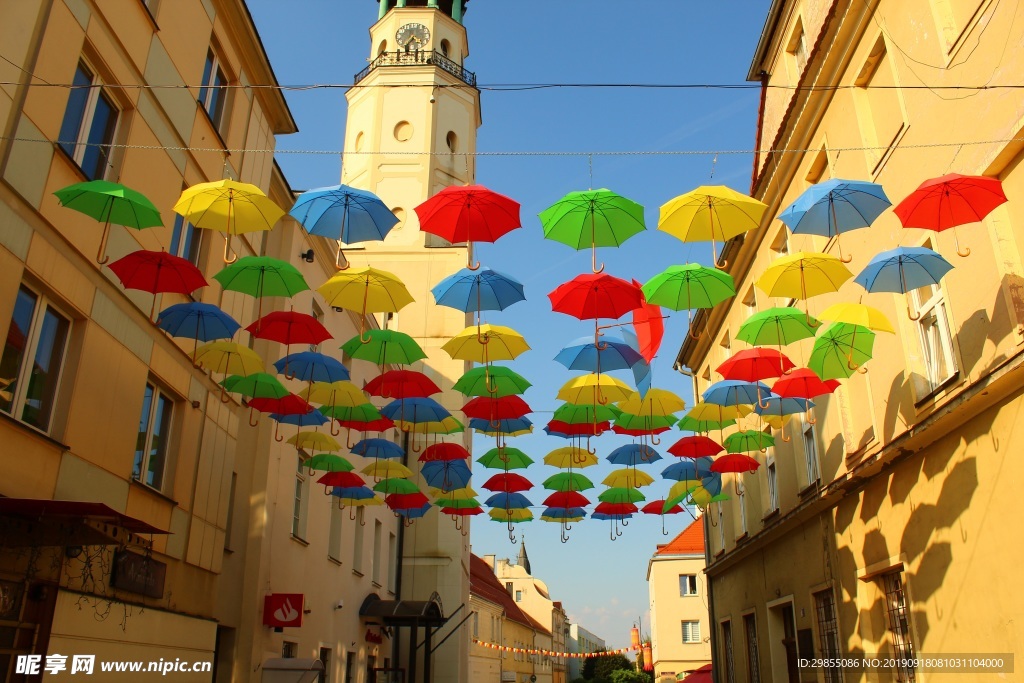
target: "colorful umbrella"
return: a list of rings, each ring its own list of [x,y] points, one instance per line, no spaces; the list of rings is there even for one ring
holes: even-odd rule
[[[364,337],[366,313],[396,312],[414,301],[404,283],[395,275],[389,272],[369,267],[363,267],[338,272],[317,289],[330,306],[358,312],[361,320],[360,338],[363,343],[369,343],[370,338]]]
[[[308,417],[309,413],[314,410],[313,406],[301,398],[293,394],[278,398],[253,398],[249,400],[249,407],[257,411],[285,416],[296,416],[291,423],[295,424],[319,426],[324,423],[315,417]],[[307,416],[300,422],[297,416]]]
[[[755,348],[742,350],[734,354],[715,370],[726,380],[739,380],[749,382],[778,377],[795,367],[794,363],[787,357],[777,350],[764,348]]]
[[[875,334],[866,328],[845,323],[832,323],[822,328],[816,337],[807,366],[823,379],[840,379],[850,377],[857,369],[871,358]]]
[[[620,338],[605,334],[597,346],[592,337],[582,337],[563,349],[555,356],[555,360],[570,370],[577,370],[597,373],[630,368],[643,359],[640,353]]]
[[[421,474],[429,485],[444,492],[462,488],[468,485],[472,474],[466,460],[458,459],[456,460],[432,461],[424,463],[421,468]]]
[[[603,318],[616,319],[644,305],[642,290],[630,282],[602,273],[581,274],[568,282],[564,283],[548,294],[553,310],[584,320],[595,319],[595,345],[598,344],[599,329],[596,319]]]
[[[286,442],[290,444],[295,445],[297,449],[302,449],[322,451],[336,451],[341,449],[341,445],[329,435],[324,433],[313,431],[300,431],[294,436],[289,438]]]
[[[483,484],[483,488],[495,492],[501,492],[514,493],[527,491],[533,488],[533,483],[521,475],[513,473],[500,473],[492,476]]]
[[[702,478],[708,476],[711,472],[710,467],[713,461],[709,456],[690,460],[681,460],[665,468],[662,472],[663,478],[679,482],[698,481]],[[670,490],[670,498],[675,496]],[[673,486],[673,490],[677,487]]]
[[[617,407],[625,413],[641,416],[668,416],[685,409],[685,403],[682,398],[670,391],[656,388],[651,388],[643,398],[637,392],[633,392],[627,400],[618,403]]]
[[[266,370],[262,358],[246,346],[235,342],[223,341],[214,341],[200,346],[195,352],[195,363],[205,367],[212,373],[219,373],[229,375],[245,375]]]
[[[750,316],[739,328],[736,338],[755,346],[772,345],[780,347],[800,340],[813,337],[820,324],[817,320],[794,308],[784,307],[774,307]]]
[[[806,368],[796,368],[775,382],[772,387],[772,392],[783,398],[814,398],[821,395],[833,393],[839,384],[837,380],[822,381],[812,370]]]
[[[466,403],[461,411],[468,417],[488,420],[494,425],[500,420],[516,419],[528,415],[532,410],[528,404],[516,394],[502,398],[476,397]]]
[[[257,318],[262,315],[262,299],[267,296],[290,297],[309,288],[302,275],[295,266],[282,260],[266,256],[247,256],[237,259],[213,276],[225,290],[235,291],[252,296],[258,300]]]
[[[622,381],[609,376],[591,373],[575,377],[563,384],[557,394],[557,398],[568,403],[579,404],[606,404],[610,402],[619,402],[628,399],[634,392]]]
[[[350,472],[354,470],[354,466],[346,459],[338,455],[326,453],[321,453],[313,456],[304,462],[310,472],[317,471],[331,472],[336,471],[345,471]]]
[[[629,444],[615,448],[606,458],[608,462],[618,465],[624,465],[633,467],[644,464],[649,464],[662,459],[659,453],[649,446],[640,444]]]
[[[378,460],[365,466],[360,472],[365,475],[374,477],[375,479],[398,478],[408,478],[414,475],[408,467],[392,460]]]
[[[853,324],[862,326],[877,332],[883,332],[894,333],[895,331],[884,313],[874,308],[858,303],[840,303],[830,306],[820,314],[819,318],[826,321]]]
[[[590,423],[572,424],[557,420],[550,420],[544,428],[544,430],[548,435],[568,439],[586,436],[590,437],[599,435],[610,429],[611,425],[609,421],[600,422],[595,425]]]
[[[662,531],[663,535],[668,535],[664,525],[664,516],[670,514],[678,514],[683,512],[683,508],[677,504],[669,506],[664,498],[650,502],[640,509],[640,512],[647,514],[656,514],[661,516]]]
[[[970,254],[970,249],[961,252],[955,228],[961,225],[980,221],[996,207],[1007,201],[1000,179],[990,177],[950,174],[927,180],[894,208],[894,212],[900,219],[904,228],[921,228],[939,232],[953,228],[957,254],[964,257]]]
[[[547,454],[543,460],[545,464],[562,469],[575,468],[583,468],[599,464],[595,455],[585,449],[578,447],[571,446],[556,449]]]
[[[399,477],[391,477],[393,478],[382,479],[372,487],[375,492],[382,493],[386,495],[395,494],[411,494],[420,493],[418,486],[413,482],[407,479]]]
[[[643,293],[647,302],[678,311],[705,308],[711,308],[735,295],[736,291],[732,276],[715,268],[706,267],[699,264],[687,264],[670,266],[643,285]],[[696,339],[699,335],[693,335],[691,328],[689,334]]]
[[[620,413],[616,408],[597,404],[576,404],[564,403],[555,409],[552,419],[570,424],[588,423],[595,424],[602,421],[614,420]]]
[[[724,444],[727,453],[744,453],[758,451],[765,452],[769,447],[774,446],[775,442],[772,436],[762,431],[756,430],[745,430],[730,435],[725,439]]]
[[[512,230],[521,227],[519,203],[507,197],[480,185],[448,186],[415,208],[422,231],[436,235],[452,243],[493,242]],[[477,270],[481,265],[469,263],[469,270]]]
[[[472,418],[469,420],[470,428],[486,435],[495,436],[519,436],[533,432],[532,422],[526,417],[503,419],[492,421],[488,419]]]
[[[344,185],[307,190],[297,197],[289,213],[311,234],[348,244],[370,241],[382,241],[394,226],[399,223],[399,218],[373,193]],[[336,265],[340,270],[342,251],[339,243]]]
[[[531,348],[522,336],[511,328],[495,325],[484,324],[478,327],[469,327],[460,332],[441,347],[454,359],[480,363],[487,363],[497,360],[513,360]]]
[[[423,462],[452,460],[459,459],[468,459],[472,456],[465,447],[459,444],[453,443],[437,443],[427,447],[419,457],[419,461]]]
[[[581,521],[587,516],[584,507],[570,507],[568,508],[555,506],[551,506],[542,511],[541,520],[546,522],[571,523]]]
[[[736,236],[759,226],[767,206],[761,202],[724,186],[700,186],[694,190],[679,196],[661,206],[658,228],[685,242],[711,241],[713,246],[713,261],[718,266],[716,241],[724,242]],[[728,267],[727,261],[721,267]]]
[[[258,319],[245,328],[256,338],[265,339],[283,344],[287,347],[293,344],[303,344],[316,345],[331,338],[330,332],[313,315],[292,311],[274,311]]]
[[[200,302],[188,302],[173,305],[161,311],[157,319],[157,326],[175,337],[194,338],[193,363],[200,341],[229,340],[241,326],[232,317],[214,305]]]
[[[558,491],[549,495],[545,500],[543,504],[549,507],[569,508],[578,507],[583,507],[589,504],[589,500],[584,496],[576,491],[572,490],[567,490],[563,491]]]
[[[487,267],[479,271],[464,269],[444,279],[431,289],[437,305],[451,308],[465,312],[501,311],[516,303],[526,299],[523,285],[510,276],[492,270]]]
[[[187,260],[164,252],[138,250],[127,255],[110,264],[110,268],[119,279],[125,288],[139,290],[154,294],[149,316],[152,320],[155,311],[156,295],[162,293],[170,293],[187,294],[208,284],[201,271]]]
[[[233,375],[222,380],[221,385],[228,391],[252,398],[270,398],[279,399],[286,396],[290,393],[275,376],[264,372],[257,372],[243,376]]]
[[[373,396],[396,399],[413,398],[424,398],[441,392],[440,388],[429,378],[424,373],[406,370],[393,370],[384,373],[368,382],[364,388],[367,393]]]
[[[321,476],[316,482],[323,485],[328,489],[335,487],[352,488],[365,485],[365,481],[357,473],[348,471],[330,471]],[[329,494],[330,490],[324,491]]]
[[[380,409],[382,415],[396,422],[400,421],[413,424],[429,422],[439,422],[452,416],[450,412],[435,400],[428,398],[409,398],[405,399],[394,400]]]
[[[808,234],[837,238],[840,260],[844,263],[849,263],[853,257],[843,257],[841,242],[839,238],[841,232],[867,227],[891,204],[880,184],[863,181],[846,180],[833,178],[816,184],[808,188],[777,217],[795,234]]]
[[[632,467],[614,471],[608,474],[601,484],[611,487],[633,489],[648,485],[654,482],[654,478],[645,472]]]
[[[465,373],[455,384],[453,389],[467,396],[489,396],[498,398],[512,395],[523,394],[532,384],[508,367],[491,365],[493,366],[475,368]]]
[[[362,335],[357,335],[341,346],[342,351],[351,358],[369,361],[379,366],[387,364],[412,364],[427,357],[425,353],[416,341],[410,336],[404,333],[392,330],[380,329],[376,329],[367,331],[365,339]]]
[[[598,496],[599,501],[615,504],[636,503],[646,499],[643,493],[632,487],[613,487],[607,489]]]
[[[723,429],[736,424],[735,418],[725,418],[720,420],[710,419],[700,419],[689,416],[684,416],[677,424],[678,429],[682,431],[689,431],[702,433],[706,433],[716,429]]]
[[[664,335],[664,319],[660,307],[647,301],[645,296],[645,303],[632,312],[632,324],[636,339],[636,348],[641,355],[648,363],[652,362],[660,348]],[[633,279],[632,284],[638,287],[642,287],[641,283]]]
[[[139,230],[163,225],[158,209],[144,195],[123,185],[103,180],[94,180],[70,185],[54,192],[62,206],[76,210],[105,224],[96,258],[97,263],[104,264],[109,260],[105,254],[110,224],[121,225]]]
[[[225,233],[224,263],[233,263],[238,257],[230,257],[230,242],[232,236],[249,232],[270,230],[285,213],[255,185],[224,179],[194,185],[183,191],[173,209],[197,228],[214,230]]]
[[[490,468],[507,470],[518,469],[525,469],[534,462],[529,456],[519,449],[511,447],[503,446],[503,447],[491,449],[485,453],[476,461],[483,466]]]
[[[539,214],[545,238],[563,243],[577,250],[590,248],[592,252],[592,272],[597,273],[604,271],[604,264],[598,267],[596,259],[596,247],[617,247],[636,234],[645,230],[644,207],[607,189],[571,192]]]
[[[770,388],[762,382],[756,382],[737,380],[724,380],[711,384],[702,394],[702,398],[706,403],[726,407],[751,406],[761,402],[772,394]]]
[[[370,438],[361,440],[351,447],[351,452],[364,457],[378,459],[399,459],[406,453],[400,446],[389,440],[381,438]]]
[[[771,297],[795,298],[805,301],[811,297],[825,293],[838,291],[840,287],[852,274],[838,257],[817,253],[800,252],[776,259],[754,283]],[[805,309],[805,315],[810,323],[810,313]]]
[[[285,424],[294,425],[300,428],[310,426],[320,426],[329,422],[329,418],[317,411],[310,406],[307,412],[280,413],[271,411],[270,418],[276,422],[274,437],[276,441],[282,441],[284,437],[279,434],[278,428],[280,424]]]
[[[873,258],[854,280],[870,292],[882,292],[905,293],[923,287],[938,286],[939,281],[954,267],[935,251],[922,247],[899,247],[895,249],[880,253]],[[907,312],[911,320],[917,320],[919,315],[912,312],[908,303]]]
[[[366,404],[366,396],[352,382],[345,380],[333,382],[315,382],[299,393],[300,397],[310,402],[332,407],[354,407]]]
[[[308,382],[323,382],[330,383],[349,380],[350,374],[347,368],[339,361],[325,354],[309,351],[305,351],[287,355],[274,362],[274,366],[278,373],[283,374],[288,378]]]
[[[595,487],[590,479],[579,473],[569,471],[567,472],[560,472],[547,478],[542,484],[545,489],[561,492],[565,492],[572,491],[577,492],[591,489]]]
[[[667,452],[677,457],[694,459],[702,457],[716,455],[724,450],[720,444],[707,437],[701,436],[688,436],[681,439],[667,449]]]

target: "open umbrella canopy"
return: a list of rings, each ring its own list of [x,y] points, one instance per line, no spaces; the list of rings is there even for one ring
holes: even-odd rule
[[[471,326],[460,332],[441,347],[454,359],[482,363],[503,360],[513,360],[530,348],[523,336],[511,328],[495,325],[486,324],[478,326]]]
[[[655,388],[650,388],[645,396],[641,397],[639,393],[633,392],[627,400],[618,403],[617,407],[625,413],[644,416],[667,416],[685,409],[685,403],[683,399],[671,391]]]
[[[329,306],[342,308],[364,314],[369,313],[396,312],[414,301],[404,283],[395,275],[389,272],[370,267],[361,267],[338,272],[317,289]]]
[[[576,404],[564,403],[556,408],[553,414],[553,419],[569,424],[590,423],[613,420],[622,412],[611,406],[588,404]]]
[[[306,382],[323,382],[330,383],[349,380],[350,374],[347,368],[338,360],[325,354],[311,351],[304,351],[287,355],[274,362],[274,366],[278,373],[283,374],[290,378]]]
[[[209,229],[233,235],[271,229],[284,214],[283,210],[267,197],[264,192],[254,185],[226,179],[192,185],[183,191],[172,210],[185,218],[197,228]]]
[[[788,307],[774,307],[750,316],[739,328],[736,338],[755,346],[773,345],[782,346],[804,339],[813,337],[820,323],[797,309]]]
[[[465,447],[456,443],[437,443],[428,446],[418,458],[419,462],[443,461],[461,459],[468,459],[472,456]]]
[[[700,436],[688,436],[682,438],[667,449],[667,452],[677,457],[694,459],[702,457],[716,455],[724,450],[723,446],[708,437]]]
[[[648,464],[662,459],[659,453],[654,449],[649,446],[641,444],[629,444],[615,448],[605,459],[612,464],[630,466],[634,467],[638,465]]]
[[[603,502],[594,507],[595,509],[590,518],[599,521],[612,521],[619,522],[630,519],[633,513],[639,512],[637,506],[631,503],[611,503]]]
[[[601,348],[595,345],[593,337],[581,337],[565,347],[555,356],[555,360],[570,370],[593,372],[605,372],[630,368],[643,359],[639,352],[621,338],[610,335],[603,335],[601,339]]]
[[[441,392],[440,388],[423,373],[409,370],[390,370],[376,377],[367,383],[364,389],[370,395],[396,399],[413,398],[425,398]]]
[[[408,365],[426,358],[426,354],[415,340],[407,334],[393,330],[385,329],[374,329],[366,332],[365,338],[358,335],[354,337],[341,346],[345,354],[351,358],[369,361],[377,365],[394,364]]]
[[[472,474],[466,460],[459,460],[432,461],[424,463],[421,468],[421,473],[423,477],[430,486],[445,492],[466,487],[470,480]]]
[[[257,316],[261,316],[262,299],[269,296],[282,297],[290,297],[309,288],[302,275],[293,265],[282,260],[266,256],[245,256],[232,263],[213,276],[225,290],[235,291],[255,297],[258,301]]]
[[[466,403],[462,410],[467,417],[485,419],[493,422],[504,419],[514,419],[523,417],[532,412],[530,406],[516,394],[501,398],[477,397],[472,399]]]
[[[853,324],[868,328],[872,331],[894,333],[895,331],[887,317],[878,309],[860,303],[838,303],[830,306],[818,316],[822,321],[837,322]]]
[[[388,494],[385,498],[385,504],[393,510],[400,513],[412,511],[409,517],[420,517],[430,508],[429,501],[425,495],[419,491],[407,494],[397,493]]]
[[[228,391],[248,397],[259,398],[270,398],[279,399],[289,395],[288,391],[275,376],[267,373],[259,372],[243,376],[233,375],[226,377],[220,384]]]
[[[350,423],[356,423],[369,424],[384,419],[376,407],[369,402],[352,406],[338,404],[334,405],[326,404],[321,406],[317,409],[326,416],[336,419],[348,428],[353,428]],[[389,418],[386,423],[381,423],[381,429],[386,429],[395,425]],[[376,428],[371,431],[378,431]]]
[[[466,312],[501,311],[516,303],[526,299],[523,285],[512,277],[487,268],[477,271],[473,271],[466,268],[442,280],[431,291],[437,305],[447,307]]]
[[[782,417],[808,411],[816,405],[807,398],[789,397],[784,398],[776,395],[772,395],[761,405],[757,405],[754,411],[757,415]]]
[[[665,468],[662,472],[662,478],[683,482],[699,480],[710,475],[710,467],[713,461],[711,457],[702,457],[695,459],[680,460]]]
[[[483,484],[483,488],[496,492],[504,492],[513,493],[527,491],[533,488],[533,483],[521,475],[514,473],[500,473],[492,476]]]
[[[791,298],[803,300],[825,293],[837,291],[844,282],[853,276],[838,257],[819,253],[800,252],[775,259],[754,283],[771,297]]]
[[[474,368],[465,373],[455,384],[453,388],[466,396],[487,396],[499,398],[512,395],[523,394],[532,385],[524,378],[507,366],[491,365],[492,366]]]
[[[343,380],[329,383],[325,382],[315,382],[297,394],[309,402],[331,407],[356,407],[367,403],[367,397],[350,381]]]
[[[540,519],[545,522],[570,523],[581,521],[586,517],[586,510],[582,507],[565,507],[551,506],[545,508],[541,515]]]
[[[301,422],[301,426],[316,426],[323,423],[308,415],[314,408],[305,400],[293,394],[289,394],[280,398],[262,397],[257,397],[249,399],[249,407],[254,410],[266,413],[295,416],[299,415],[306,416]]]
[[[375,495],[373,491],[364,484],[359,486],[351,487],[334,487],[330,492],[332,496],[338,498],[340,505],[353,507],[364,506],[383,505],[383,501]]]
[[[397,478],[408,478],[413,475],[412,471],[407,467],[399,463],[392,460],[377,460],[363,467],[360,472],[376,479]]]
[[[582,491],[594,488],[593,482],[585,476],[576,472],[560,472],[545,479],[542,485],[546,489],[556,491]]]
[[[553,310],[582,320],[604,318],[616,319],[642,306],[644,302],[641,289],[629,282],[604,273],[587,273],[578,276],[568,282],[564,283],[548,294]]]
[[[558,491],[549,495],[543,502],[544,506],[553,507],[564,508],[583,507],[589,504],[590,501],[576,490],[565,490],[563,491]]]
[[[870,226],[881,213],[891,205],[881,185],[870,182],[833,178],[809,187],[779,215],[779,219],[789,227],[794,234],[808,234],[826,237],[838,237],[841,233]]]
[[[197,341],[207,342],[215,340],[230,339],[241,326],[229,315],[215,305],[199,302],[187,302],[173,305],[161,310],[156,323],[159,327],[175,337],[191,338]]]
[[[352,488],[365,485],[365,480],[355,472],[338,470],[340,471],[329,471],[316,480],[317,483],[330,487],[335,487]]]
[[[995,208],[1007,200],[1000,180],[990,177],[949,174],[940,177],[927,180],[895,207],[894,211],[905,228],[922,228],[939,232],[966,224],[980,221]],[[958,255],[965,256],[970,254],[970,248],[962,253],[957,243]]]
[[[688,499],[692,491],[702,486],[702,479],[699,477],[687,479],[685,478],[677,481],[671,487],[665,501],[665,506],[670,507],[683,502]],[[710,464],[706,467],[709,473]]]
[[[735,295],[736,291],[732,276],[718,269],[697,264],[672,265],[643,285],[643,292],[647,302],[677,311],[701,308],[711,308]]]
[[[284,413],[272,412],[270,418],[281,424],[287,424],[301,427],[314,426],[320,426],[330,422],[330,419],[306,404],[309,408],[307,412]]]
[[[340,450],[341,446],[335,439],[328,434],[314,431],[301,431],[285,441],[299,449],[322,451],[335,451]]]
[[[450,412],[435,400],[428,398],[410,398],[395,400],[384,406],[380,411],[383,416],[397,422],[401,421],[415,424],[429,422],[439,422],[451,416]]]
[[[936,285],[954,267],[948,261],[935,251],[922,247],[899,247],[892,250],[882,252],[875,256],[854,280],[869,292],[882,292],[905,293],[925,286]]]
[[[287,345],[296,344],[305,344],[316,345],[331,338],[331,334],[316,318],[309,314],[292,311],[274,311],[258,319],[245,328],[256,338],[265,339]]]
[[[525,469],[535,462],[525,453],[519,449],[505,446],[503,447],[490,449],[477,459],[478,463],[487,468],[510,470],[517,469]]]
[[[560,242],[578,250],[600,247],[617,247],[633,236],[646,229],[643,206],[607,189],[603,189],[571,192],[539,214],[545,238]],[[593,271],[599,272],[595,255],[593,259]]]
[[[480,433],[491,436],[519,436],[533,432],[532,422],[525,416],[520,418],[510,418],[493,421],[489,419],[471,418],[469,422],[470,428]]]
[[[585,436],[596,436],[601,434],[610,429],[611,425],[609,421],[598,422],[597,424],[589,423],[570,424],[559,420],[550,420],[544,428],[544,431],[550,436],[568,439]]]
[[[816,337],[807,366],[824,380],[848,378],[862,365],[871,359],[875,334],[866,328],[845,323],[831,323],[820,330]]]
[[[340,471],[344,471],[349,472],[354,470],[354,466],[346,459],[338,455],[327,453],[321,453],[313,456],[304,462],[305,466],[311,471],[323,471],[327,472]]]
[[[787,357],[777,350],[766,348],[752,348],[737,352],[715,369],[726,380],[737,380],[751,382],[778,377],[795,367],[794,363]]]
[[[520,493],[499,492],[492,495],[485,500],[484,504],[490,507],[507,509],[505,510],[529,508],[533,505],[528,498]]]
[[[369,241],[381,241],[400,220],[374,193],[344,185],[310,189],[300,194],[289,212],[311,234],[350,244]]]
[[[716,429],[719,430],[736,424],[736,418],[730,418],[724,417],[721,419],[699,418],[687,415],[680,419],[677,425],[678,429],[682,431],[688,431],[700,433],[706,433]]]
[[[725,439],[724,443],[727,453],[744,453],[758,451],[763,451],[775,445],[774,437],[762,431],[756,430],[745,430],[730,435]]]
[[[520,523],[530,521],[534,519],[532,512],[527,508],[513,508],[509,509],[501,508],[495,508],[488,511],[489,517],[494,521],[501,523]]]
[[[557,396],[559,400],[574,404],[618,402],[628,399],[634,392],[622,381],[610,376],[591,373],[572,378],[563,385],[558,392]]]
[[[412,494],[420,492],[418,486],[413,482],[408,479],[397,477],[382,479],[373,486],[373,490],[379,493],[384,493],[385,495],[396,494]]]
[[[200,346],[195,353],[195,363],[206,368],[212,373],[218,373],[232,375],[246,375],[265,370],[262,358],[247,346],[235,342],[223,341],[214,341]]]
[[[583,468],[599,464],[596,455],[592,454],[586,449],[573,446],[569,447],[561,447],[550,452],[544,457],[543,462],[548,465],[563,469],[574,468]]]
[[[837,380],[822,381],[810,368],[797,368],[776,381],[772,387],[772,392],[783,398],[803,398],[807,399],[822,395],[833,393],[839,384]]]
[[[730,407],[749,406],[767,399],[771,394],[770,388],[765,384],[758,381],[723,380],[712,384],[703,392],[702,397],[706,403],[720,406],[725,408]],[[741,410],[737,409],[737,414],[729,416],[733,418],[743,416]]]
[[[634,503],[642,501],[646,499],[643,493],[632,487],[614,487],[604,490],[597,498],[602,502],[617,504],[630,503]]]
[[[678,505],[666,506],[666,499],[660,499],[649,502],[639,511],[646,514],[655,514],[659,515],[672,514],[677,514],[683,512],[683,508]]]
[[[758,227],[767,208],[762,202],[724,186],[702,186],[672,199],[661,206],[658,228],[685,242],[696,242],[703,241],[724,242],[731,238]],[[716,252],[714,262],[718,261]]]
[[[400,446],[389,440],[381,438],[371,438],[358,441],[351,449],[352,453],[369,458],[382,459],[399,459],[406,453]]]
[[[438,236],[452,243],[467,242],[493,242],[512,230],[521,227],[519,203],[506,196],[493,191],[481,185],[447,186],[414,209],[419,219],[421,230]]]
[[[611,487],[633,489],[648,485],[654,482],[654,478],[645,472],[632,467],[616,470],[608,474],[601,484]]]
[[[139,230],[163,225],[158,209],[142,194],[123,185],[105,180],[93,180],[74,184],[53,192],[62,206],[75,210],[105,224],[96,259],[99,264],[107,263],[108,258],[105,253],[110,224],[121,225]],[[89,147],[86,152],[87,159],[84,165],[89,166],[88,156],[100,154],[100,147]]]
[[[631,432],[635,432],[639,434],[648,434],[653,433],[657,430],[671,427],[677,423],[677,417],[670,415],[639,415],[623,412],[616,418],[613,426]]]
[[[172,293],[187,294],[208,284],[201,271],[186,259],[161,251],[137,250],[113,262],[109,266],[126,289],[140,290],[154,294],[161,293]]]

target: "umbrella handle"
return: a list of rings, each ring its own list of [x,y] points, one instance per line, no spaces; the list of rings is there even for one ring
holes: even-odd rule
[[[472,257],[472,242],[467,241],[467,269],[471,271],[476,271],[481,267],[481,263],[478,261],[474,263]]]
[[[596,249],[592,247],[592,272],[596,274],[601,273],[605,270],[605,264],[602,262],[600,266],[597,265],[596,256]]]
[[[282,442],[284,439],[283,435],[279,435],[279,422],[275,423],[275,427],[274,438],[276,442]]]
[[[354,506],[349,506],[349,519],[352,521],[356,521],[356,511]],[[344,509],[344,505],[341,505],[339,501],[339,509]]]
[[[669,535],[666,529],[665,528],[665,524],[664,522],[665,514],[663,513],[660,515],[661,517],[662,535],[666,535],[665,536]]]
[[[806,416],[806,420],[809,425],[813,425],[817,424],[817,419],[814,415],[813,409],[807,411]]]
[[[109,257],[105,253],[109,236],[110,226],[109,219],[105,224],[100,243],[96,257],[96,262],[101,265],[105,264],[109,261]]]
[[[853,261],[852,255],[848,255],[846,256],[842,256],[840,257],[840,261],[845,264]]]
[[[591,449],[590,444],[590,438],[588,435],[587,440],[587,447],[586,449],[588,453],[592,455],[596,455],[597,451],[596,447],[593,449]]]
[[[784,422],[780,430],[780,434],[782,441],[788,443],[792,441],[792,437],[786,437],[785,430],[785,424]]]
[[[230,242],[231,238],[230,233],[225,235],[225,240],[223,258],[223,262],[229,265],[236,262],[238,259],[238,255],[231,252]]]
[[[259,422],[259,418],[257,415],[255,423],[253,422],[254,410],[250,406],[249,425],[252,427],[258,426]]]
[[[412,440],[411,449],[414,453],[418,453],[421,452],[422,448],[418,442]]]
[[[510,520],[507,525],[509,538],[511,543],[515,545],[516,537],[514,533],[514,529],[513,525]],[[511,511],[506,511],[509,512]]]
[[[959,244],[957,232],[954,227],[954,238],[957,255],[961,257],[966,257],[971,254],[971,250],[968,246],[963,252]]]
[[[659,445],[661,444],[661,440],[658,435],[654,434],[650,435],[650,440],[653,445]]]
[[[221,384],[220,397],[221,402],[225,404],[230,402],[230,397],[225,390],[225,388]]]
[[[915,321],[920,320],[921,316],[920,312],[916,313],[912,312],[912,311],[908,303],[907,309],[907,313],[908,317],[911,321]]]
[[[331,422],[330,430],[330,434],[333,436],[337,436],[341,433],[340,429],[336,432],[335,429],[336,420],[332,419]]]
[[[349,428],[346,435],[346,447],[350,452],[354,445],[350,441],[351,434],[353,430]]]
[[[628,521],[627,519],[623,519],[622,521],[621,519],[620,525],[624,527],[628,526]]]
[[[337,251],[335,267],[337,271],[343,271],[347,270],[351,268],[351,264],[346,257],[345,262],[342,266],[342,261],[343,253],[342,249],[340,245]]]
[[[768,402],[762,403],[761,398],[760,392],[758,389],[757,398],[757,403],[759,407],[763,410],[767,409],[768,408],[770,404]]]
[[[568,542],[569,538],[567,533],[568,529],[567,525],[562,524],[560,530],[560,540],[563,544]]]
[[[805,320],[809,327],[815,328],[821,326],[822,323],[811,318],[808,311],[805,308]]]

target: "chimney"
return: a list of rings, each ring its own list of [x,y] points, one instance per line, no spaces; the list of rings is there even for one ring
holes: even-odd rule
[[[482,556],[483,561],[494,571],[495,569],[495,561],[496,555],[492,554]]]

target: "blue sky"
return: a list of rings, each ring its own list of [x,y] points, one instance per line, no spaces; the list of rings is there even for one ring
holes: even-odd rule
[[[465,67],[476,72],[482,88],[483,125],[478,136],[479,152],[586,152],[744,150],[754,146],[758,90],[619,88],[566,88],[503,92],[486,90],[488,84],[529,83],[743,83],[770,0],[687,1],[683,0],[473,0],[465,17],[472,51]],[[655,229],[660,204],[701,184],[724,184],[745,192],[749,186],[752,159],[749,154],[654,156],[593,156],[593,181],[588,156],[497,156],[478,159],[477,181],[522,203],[523,226],[494,245],[480,245],[476,255],[485,265],[514,276],[525,284],[528,300],[488,319],[521,331],[533,347],[512,366],[535,384],[525,397],[536,411],[533,422],[543,425],[556,405],[555,392],[572,375],[551,359],[563,345],[593,330],[591,325],[551,311],[546,293],[590,267],[590,255],[543,239],[537,214],[569,191],[605,186],[644,205],[649,229],[618,248],[598,251],[610,274],[645,281],[669,265],[710,260],[710,247],[686,245]],[[630,627],[642,617],[645,634],[649,629],[646,565],[658,543],[666,542],[657,516],[634,519],[615,542],[610,541],[608,522],[588,521],[574,525],[568,545],[559,541],[559,525],[538,522],[522,525],[534,573],[548,583],[553,599],[562,600],[572,619],[606,639],[610,648],[628,645]],[[281,0],[247,0],[279,79],[282,84],[348,83],[370,55],[368,29],[378,15],[374,0],[301,0],[282,12]],[[279,149],[342,149],[346,110],[341,89],[292,92],[286,94],[301,132],[278,140]],[[674,391],[691,403],[690,382],[671,368],[686,328],[686,315],[673,313],[666,323],[666,340],[654,364],[654,385]],[[316,187],[338,183],[340,159],[331,156],[279,155],[278,159],[293,188]],[[481,519],[472,526],[473,552],[515,557],[504,526]],[[540,464],[544,454],[565,443],[541,434],[510,440]],[[611,435],[595,440],[601,457],[628,440]],[[556,470],[537,463],[525,473],[537,485]],[[645,490],[649,501],[665,496],[670,482],[659,481]],[[681,531],[691,518],[681,514],[665,520],[671,535]],[[585,472],[596,484],[614,468],[606,463]],[[655,477],[675,459],[663,452],[666,459],[646,468]],[[548,493],[537,487],[527,495],[538,505]],[[491,473],[478,467],[474,480],[478,488]],[[671,431],[663,440],[662,449],[681,435]],[[491,440],[480,440],[478,453],[494,445]]]

